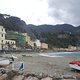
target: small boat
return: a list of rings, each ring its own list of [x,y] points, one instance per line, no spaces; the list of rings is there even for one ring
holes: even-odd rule
[[[0,67],[4,67],[9,65],[10,64],[14,62],[14,57],[13,56],[8,58],[2,57],[0,57]]]
[[[80,70],[80,61],[73,61],[69,62],[69,64],[70,68],[78,70]]]
[[[0,56],[0,67],[4,67],[9,65],[9,64],[13,63],[15,58],[17,58],[17,57],[13,55],[9,57],[6,57]]]
[[[5,58],[0,58],[0,66],[6,66],[10,64],[10,60]]]

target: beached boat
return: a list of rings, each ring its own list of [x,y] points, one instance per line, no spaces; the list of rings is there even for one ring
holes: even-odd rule
[[[10,64],[10,60],[5,58],[0,58],[0,66],[6,66]]]
[[[69,62],[69,64],[70,68],[78,70],[80,70],[80,61],[71,61],[73,62]]]
[[[15,58],[17,57],[13,56],[8,58],[2,57],[0,57],[0,67],[3,67],[8,65],[14,62],[14,58]]]

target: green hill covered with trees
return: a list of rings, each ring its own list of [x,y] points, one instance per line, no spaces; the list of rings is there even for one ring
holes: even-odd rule
[[[80,46],[80,26],[75,26],[68,24],[51,25],[46,25],[48,24],[44,25],[38,25],[38,26],[30,24],[26,24],[24,21],[17,17],[8,15],[6,14],[0,14],[0,25],[5,26],[3,27],[7,30],[5,31],[14,31],[23,32],[27,32],[29,36],[30,34],[31,38],[37,38],[41,40],[43,42],[44,42],[48,43],[50,48],[55,47],[68,47],[70,45],[76,46]]]

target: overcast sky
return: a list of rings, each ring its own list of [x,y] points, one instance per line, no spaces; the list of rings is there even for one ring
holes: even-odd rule
[[[67,23],[75,25],[80,25],[80,0],[0,0],[0,13],[4,14],[8,14],[12,16],[16,16],[20,18],[26,22],[28,24],[33,24],[37,25],[44,24],[51,24],[55,25],[53,24]]]

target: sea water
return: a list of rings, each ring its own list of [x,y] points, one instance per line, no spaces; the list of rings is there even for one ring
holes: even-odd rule
[[[80,57],[80,52],[54,52],[52,53],[43,53],[39,54],[40,56],[51,57]]]

